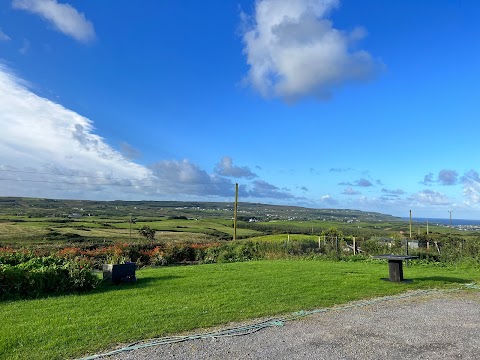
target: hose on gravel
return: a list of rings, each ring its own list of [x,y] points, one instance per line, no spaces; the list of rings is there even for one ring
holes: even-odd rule
[[[306,311],[302,310],[283,317],[271,319],[248,325],[231,328],[204,333],[181,336],[174,336],[150,339],[133,343],[121,348],[110,351],[105,353],[92,355],[77,360],[92,360],[114,355],[130,351],[154,346],[170,344],[199,339],[212,339],[222,337],[241,336],[251,334],[266,328],[273,327],[283,326],[285,322],[296,320],[310,315],[332,311],[336,311],[368,306],[382,302],[409,298],[413,297],[445,293],[457,292],[465,288],[455,288],[453,289],[444,289],[418,290],[402,294],[360,301],[343,305]],[[463,285],[469,289],[475,289],[480,290],[480,286],[473,283]]]

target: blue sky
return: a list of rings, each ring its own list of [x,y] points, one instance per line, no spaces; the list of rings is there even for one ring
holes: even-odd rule
[[[251,0],[198,2],[191,0],[166,1],[144,0],[138,2],[116,1],[5,0],[0,5],[0,195],[92,199],[233,201],[235,183],[239,183],[241,201],[296,205],[320,208],[349,208],[407,216],[410,209],[416,217],[448,217],[450,209],[457,218],[480,218],[480,164],[478,160],[480,65],[480,2],[469,0],[384,1],[380,0]]]

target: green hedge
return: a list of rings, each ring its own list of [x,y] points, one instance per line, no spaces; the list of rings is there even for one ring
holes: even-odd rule
[[[27,261],[15,265],[7,264],[0,264],[0,298],[21,297],[33,298],[45,295],[72,292],[77,291],[85,291],[93,289],[99,283],[99,278],[93,273],[91,268],[88,264],[66,259],[53,256],[34,258]]]

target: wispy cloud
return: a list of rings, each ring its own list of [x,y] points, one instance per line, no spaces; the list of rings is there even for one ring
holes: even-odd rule
[[[387,195],[387,196],[394,197],[398,197],[405,194],[405,191],[404,191],[400,189],[391,190],[384,188],[382,188],[381,191],[383,193]]]
[[[439,172],[436,178],[434,176],[431,172],[424,176],[424,180],[419,183],[427,186],[431,186],[437,183],[441,185],[447,186],[456,185],[458,182],[458,172],[454,170],[443,169],[439,171]]]
[[[335,206],[339,205],[339,201],[338,200],[334,198],[329,195],[322,195],[320,199],[320,203],[323,203],[330,206]]]
[[[120,150],[121,152],[126,158],[131,160],[140,158],[142,156],[141,152],[126,142],[122,142],[121,144],[120,142]]]
[[[27,11],[40,16],[54,26],[59,31],[81,42],[87,43],[95,39],[95,32],[93,24],[81,13],[72,6],[65,3],[60,3],[56,0],[13,0],[12,3],[13,8]]]
[[[353,182],[342,182],[337,185],[348,186],[367,187],[370,187],[374,185],[369,180],[364,178],[360,178],[360,179]]]
[[[465,202],[467,205],[476,204],[480,203],[480,177],[477,171],[473,170],[469,170],[471,171],[466,172],[464,176],[460,179],[463,185],[463,193],[465,198],[466,198]]]
[[[427,186],[431,186],[435,181],[434,178],[434,174],[432,173],[428,173],[428,174],[424,176],[424,180],[421,182],[419,183]]]
[[[16,193],[30,189],[21,181],[34,180],[41,183],[42,189],[73,191],[77,189],[71,183],[79,182],[79,188],[91,190],[101,184],[118,184],[120,179],[128,179],[129,184],[151,177],[150,171],[144,167],[129,161],[119,153],[108,146],[103,139],[94,133],[93,123],[88,119],[51,101],[36,95],[26,87],[25,82],[18,78],[4,66],[0,65],[0,127],[2,131],[2,137],[0,141],[0,168],[11,171],[1,175],[8,175],[11,183],[2,182],[2,195],[9,195],[7,188],[16,188]],[[47,178],[49,173],[55,175]]]
[[[352,170],[351,168],[330,168],[329,171],[332,172],[346,172]]]
[[[235,186],[231,179],[214,173],[209,173],[190,160],[161,160],[147,167],[128,159],[140,153],[126,142],[121,144],[123,154],[109,146],[103,138],[97,135],[92,121],[58,104],[34,94],[25,82],[4,66],[0,64],[0,127],[2,134],[0,141],[0,196],[19,196],[104,199],[170,199],[185,200],[194,198],[200,200],[212,199],[219,200],[234,197]],[[288,189],[282,189],[263,180],[256,180],[251,183],[241,184],[239,191],[245,199],[287,200],[292,199],[300,199],[292,195]],[[247,168],[234,166],[229,159],[224,158],[220,169],[226,174],[251,178],[254,174]]]
[[[439,172],[438,177],[438,181],[441,185],[445,185],[448,186],[457,184],[458,179],[458,175],[457,171],[444,169]]]
[[[360,192],[355,190],[350,187],[346,188],[345,188],[342,193],[344,195],[359,195],[362,193]]]
[[[207,195],[224,196],[233,196],[234,192],[234,186],[231,180],[215,175],[210,175],[196,164],[185,159],[181,161],[173,160],[163,160],[149,166],[156,178],[155,183],[159,185],[157,191],[168,194],[177,194],[203,196]]]
[[[252,182],[253,187],[247,191],[246,195],[253,198],[261,198],[282,199],[291,199],[295,197],[290,193],[281,189],[274,185],[262,180],[256,180]]]
[[[339,6],[340,0],[257,0],[253,16],[242,15],[246,30],[243,36],[244,50],[250,68],[247,79],[249,84],[266,97],[275,96],[291,101],[310,96],[320,99],[329,99],[334,89],[352,81],[364,81],[373,78],[380,66],[369,53],[363,50],[353,50],[355,44],[367,35],[365,29],[358,27],[349,32],[336,29],[328,18],[331,11]]]
[[[22,45],[22,47],[18,50],[21,54],[25,55],[29,52],[30,48],[30,42],[26,39],[24,39]]]
[[[451,205],[452,203],[451,199],[444,194],[434,191],[430,189],[426,189],[418,192],[407,199],[420,205]]]
[[[220,161],[215,167],[215,173],[219,175],[224,176],[238,178],[244,178],[251,179],[257,177],[257,175],[251,171],[248,167],[244,166],[237,166],[233,165],[233,161],[231,157],[224,156]]]
[[[374,185],[368,180],[364,178],[362,178],[355,182],[356,186],[363,187],[370,187]]]
[[[11,40],[10,35],[9,37],[6,33],[5,34],[1,28],[0,29],[0,41],[7,41]]]

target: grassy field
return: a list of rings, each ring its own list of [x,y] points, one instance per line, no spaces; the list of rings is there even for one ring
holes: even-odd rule
[[[62,219],[40,218],[11,217],[14,221],[3,219],[0,223],[0,246],[23,246],[60,244],[63,240],[69,241],[68,235],[77,235],[82,238],[73,238],[73,242],[78,241],[100,244],[106,242],[126,242],[130,240],[130,225],[127,219],[117,218],[103,219],[95,217],[86,217],[79,219],[62,221]],[[216,241],[219,236],[233,237],[233,228],[231,222],[217,219],[203,220],[165,220],[159,221],[143,219],[132,225],[131,240],[136,241],[142,240],[142,236],[137,231],[144,226],[148,226],[157,231],[156,240],[193,242]],[[237,229],[237,236],[244,237],[259,235],[261,232],[249,229]]]
[[[317,235],[292,234],[277,234],[275,235],[271,235],[257,236],[250,238],[251,241],[266,242],[277,242],[282,243],[289,240],[290,241],[307,240],[305,239],[318,241],[319,236]]]
[[[400,293],[408,290],[444,287],[457,287],[464,283],[480,280],[478,268],[453,268],[414,266],[404,268],[405,277],[414,281],[410,283],[390,283],[379,279],[388,276],[387,262],[346,262],[283,260],[179,267],[149,268],[137,272],[138,280],[136,284],[120,286],[103,286],[91,293],[38,299],[0,302],[0,359],[61,359],[81,356],[101,351],[121,343],[183,332],[241,320],[330,306],[355,300]]]

